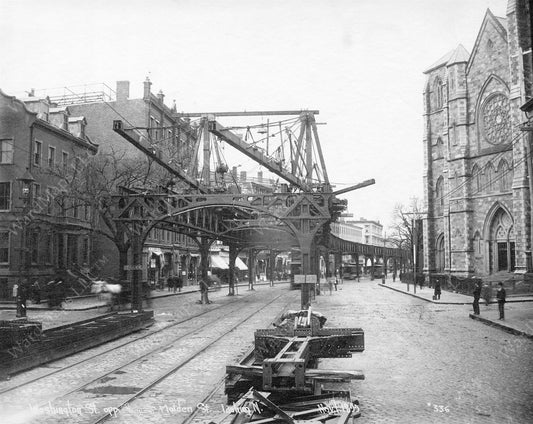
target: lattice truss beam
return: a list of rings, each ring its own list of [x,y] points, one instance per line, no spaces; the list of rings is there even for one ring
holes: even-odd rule
[[[112,196],[113,214],[119,222],[140,224],[148,232],[154,225],[193,236],[204,235],[224,240],[239,241],[243,244],[257,244],[268,233],[268,241],[278,240],[280,245],[295,244],[291,241],[301,231],[315,231],[331,219],[330,210],[331,195],[319,193],[305,194],[276,193],[270,194],[133,194]]]

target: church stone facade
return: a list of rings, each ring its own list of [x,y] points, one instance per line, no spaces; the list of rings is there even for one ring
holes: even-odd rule
[[[509,0],[506,18],[497,17],[487,10],[475,43],[470,53],[461,45],[443,57],[425,71],[426,81],[423,94],[424,108],[424,197],[427,214],[424,220],[424,271],[427,275],[438,273],[460,276],[483,276],[503,272],[522,275],[531,270],[531,196],[528,180],[527,151],[528,135],[519,126],[528,119],[519,108],[532,97],[531,36],[531,18],[528,0]]]

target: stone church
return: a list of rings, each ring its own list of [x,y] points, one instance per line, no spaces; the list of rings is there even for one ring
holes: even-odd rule
[[[531,157],[528,153],[529,133],[521,130],[521,125],[528,119],[520,109],[532,96],[532,56],[531,15],[528,0],[509,0],[505,17],[497,17],[487,10],[472,51],[468,52],[461,44],[425,70],[426,80],[423,94],[424,110],[424,198],[427,214],[424,218],[424,270],[425,274],[440,273],[459,276],[483,276],[499,273],[511,273],[515,276],[531,272],[531,197],[528,168],[531,169]]]

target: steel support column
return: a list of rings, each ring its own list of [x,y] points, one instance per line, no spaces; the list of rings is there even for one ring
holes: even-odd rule
[[[231,296],[235,295],[235,264],[238,253],[237,247],[235,244],[231,243],[230,245],[229,243],[229,290],[228,295]]]
[[[248,274],[249,290],[254,290],[254,286],[256,270],[256,252],[254,249],[250,249],[248,253],[248,268],[249,272]]]
[[[270,286],[273,287],[274,285],[274,280],[275,264],[275,260],[277,255],[276,251],[271,249],[269,252],[269,264],[270,282]]]
[[[132,296],[131,303],[131,312],[141,312],[143,309],[142,305],[143,301],[143,294],[141,277],[142,273],[142,226],[138,223],[134,223],[133,226],[132,242],[131,246],[132,250],[132,272],[131,295]],[[149,294],[147,290],[147,296]]]
[[[302,274],[306,276],[313,274],[312,257],[312,252],[313,236],[308,234],[301,234],[298,236],[301,251],[302,265]],[[301,291],[301,309],[308,309],[310,305],[311,301],[311,290],[309,284],[302,284]]]

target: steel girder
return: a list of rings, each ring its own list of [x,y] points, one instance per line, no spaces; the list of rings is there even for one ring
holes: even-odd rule
[[[255,244],[253,235],[262,234],[266,231],[270,233],[286,233],[298,241],[300,234],[315,234],[326,223],[331,220],[330,206],[332,194],[324,193],[303,193],[243,194],[142,194],[114,195],[111,199],[115,220],[127,224],[138,223],[146,234],[155,225],[170,229],[180,229],[180,231],[192,236],[204,235],[209,237]],[[287,240],[286,235],[280,238]]]
[[[331,235],[330,238],[330,246],[331,250],[340,252],[344,254],[352,253],[362,255],[377,257],[381,257],[406,259],[410,259],[411,252],[407,250],[387,247],[370,245],[349,241],[347,241]]]

